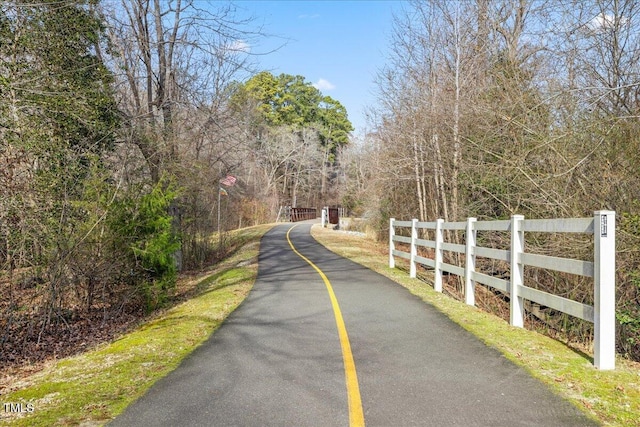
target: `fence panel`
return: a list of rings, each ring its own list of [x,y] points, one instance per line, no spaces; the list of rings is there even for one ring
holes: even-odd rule
[[[475,284],[479,283],[499,290],[510,296],[510,323],[515,326],[524,327],[524,299],[543,305],[590,322],[594,323],[594,365],[601,370],[615,369],[615,211],[595,211],[593,218],[543,219],[526,220],[520,215],[513,215],[511,220],[487,221],[478,221],[474,218],[468,218],[466,222],[445,222],[441,219],[431,222],[390,220],[389,241],[389,267],[395,268],[394,256],[410,260],[410,277],[416,277],[417,264],[434,269],[434,290],[442,293],[442,275],[444,271],[464,278],[465,302],[470,305],[475,305]],[[524,266],[534,267],[593,278],[594,282],[594,305],[592,306],[525,286],[524,281]],[[525,237],[527,232],[592,234],[594,238],[594,262],[535,254],[525,253]],[[509,263],[509,281],[476,271],[476,257],[492,259]],[[488,232],[509,232],[510,250],[477,246],[477,231]],[[445,242],[443,230],[465,230],[464,244]],[[464,267],[448,264],[443,261],[443,251],[465,254]],[[432,230],[435,240],[418,238],[420,230]],[[396,228],[410,228],[410,237],[396,235]],[[433,249],[433,259],[419,254],[419,248]],[[410,245],[410,252],[405,252],[394,247],[396,242]]]

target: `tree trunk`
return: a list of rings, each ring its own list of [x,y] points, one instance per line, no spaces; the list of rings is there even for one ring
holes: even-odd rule
[[[425,221],[426,215],[426,211],[423,188],[423,179],[421,171],[421,166],[419,160],[418,145],[416,133],[414,130],[413,141],[413,151],[414,167],[416,186],[417,196],[419,204],[420,218],[421,221]]]

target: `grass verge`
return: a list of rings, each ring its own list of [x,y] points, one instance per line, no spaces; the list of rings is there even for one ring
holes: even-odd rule
[[[158,380],[177,367],[182,360],[212,334],[222,322],[244,299],[254,283],[257,273],[257,260],[260,238],[272,225],[265,225],[236,231],[232,239],[243,243],[229,258],[214,267],[205,274],[192,278],[196,296],[160,314],[134,331],[112,342],[80,355],[49,363],[42,371],[23,379],[20,384],[13,384],[9,393],[0,395],[0,426],[55,426],[80,425],[85,426],[102,425],[113,418],[144,393]]]
[[[499,350],[510,360],[528,371],[533,376],[549,386],[554,392],[572,402],[586,413],[606,426],[640,426],[640,364],[618,357],[615,371],[599,371],[593,367],[591,358],[553,339],[535,332],[511,326],[499,318],[434,291],[431,285],[421,280],[409,278],[407,271],[388,268],[388,254],[386,245],[375,243],[367,238],[314,226],[311,231],[314,238],[330,250],[373,270],[391,279],[436,308],[462,327],[475,335],[486,344]],[[401,265],[403,259],[396,262]]]

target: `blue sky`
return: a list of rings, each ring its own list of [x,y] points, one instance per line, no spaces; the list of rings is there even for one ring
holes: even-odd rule
[[[398,12],[402,5],[400,1],[256,1],[237,1],[237,6],[256,18],[255,24],[264,24],[264,32],[281,37],[271,39],[256,49],[263,50],[285,43],[278,51],[257,58],[261,67],[277,75],[281,73],[304,76],[306,80],[315,84],[323,93],[341,102],[346,108],[357,134],[362,133],[366,124],[364,117],[364,108],[374,102],[375,81],[376,73],[384,64],[392,26],[392,11]]]

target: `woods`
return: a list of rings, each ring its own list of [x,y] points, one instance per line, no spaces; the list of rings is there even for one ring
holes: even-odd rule
[[[35,360],[58,351],[50,342],[82,343],[87,329],[96,336],[113,334],[118,328],[170,302],[178,274],[205,268],[226,255],[228,230],[275,221],[280,206],[306,207],[343,206],[384,239],[390,218],[457,221],[469,217],[502,220],[519,213],[528,218],[585,217],[602,208],[618,212],[618,352],[640,359],[640,128],[640,8],[634,0],[542,0],[407,1],[394,16],[385,65],[376,76],[376,101],[368,110],[370,132],[356,136],[345,107],[301,76],[262,70],[257,63],[260,41],[274,37],[233,3],[190,0],[67,0],[59,2],[6,0],[0,4],[0,331],[1,361]],[[590,326],[537,306],[527,320],[533,326],[588,347],[592,333]],[[526,275],[531,286],[591,303],[590,284],[566,275],[552,276],[531,268]],[[527,251],[587,257],[591,243],[584,239],[535,235]],[[488,290],[476,304],[504,316],[505,297]],[[230,175],[238,179],[220,198],[220,180]],[[461,284],[450,279],[447,292],[458,295]],[[482,244],[502,248],[499,237]]]
[[[335,184],[339,150],[348,144],[352,126],[341,103],[323,94],[303,77],[257,71],[253,56],[261,54],[255,47],[267,35],[231,3],[205,3],[189,0],[71,0],[60,2],[3,2],[0,8],[0,282],[2,289],[0,328],[1,362],[17,363],[75,351],[91,340],[109,337],[121,327],[171,302],[178,273],[201,269],[226,256],[228,229],[275,221],[280,205],[337,203]],[[229,175],[238,178],[220,199],[219,181]]]
[[[618,351],[638,359],[640,355],[640,298],[637,273],[640,260],[638,256],[639,179],[638,62],[638,3],[633,1],[494,1],[452,2],[435,0],[427,2],[411,1],[395,19],[387,66],[378,74],[378,105],[370,111],[374,129],[361,145],[353,145],[350,180],[361,182],[363,174],[370,184],[359,192],[363,212],[374,220],[382,237],[390,218],[459,221],[469,216],[484,219],[506,219],[517,213],[529,218],[588,217],[597,209],[617,210],[619,220],[617,271],[618,325]],[[529,313],[529,323],[566,340],[589,344],[593,334],[590,327],[541,307],[534,307],[537,317]],[[587,301],[593,300],[590,284],[569,276],[552,276],[532,268],[527,270],[527,283],[537,288]],[[527,251],[549,255],[586,257],[589,241],[537,235]],[[490,292],[477,304],[503,316],[504,296]],[[460,294],[461,284],[450,280],[449,293]],[[503,249],[500,239],[485,243]],[[488,266],[499,276],[500,265]],[[447,240],[456,242],[454,233]]]

